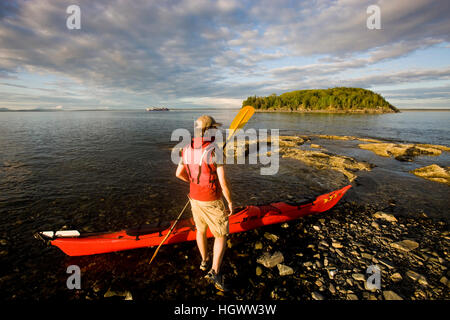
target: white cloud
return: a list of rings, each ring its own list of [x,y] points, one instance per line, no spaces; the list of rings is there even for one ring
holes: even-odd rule
[[[126,105],[126,99],[134,103],[155,102],[168,100],[229,107],[246,96],[314,86],[357,85],[368,87],[385,83],[448,79],[447,73],[422,66],[425,71],[409,70],[372,73],[357,78],[349,76],[348,72],[354,70],[364,71],[380,62],[402,58],[413,52],[443,43],[448,43],[450,32],[450,1],[419,0],[415,1],[323,1],[262,0],[258,1],[205,0],[153,1],[136,0],[132,2],[120,0],[100,1],[78,0],[82,15],[82,30],[68,30],[65,23],[67,6],[74,3],[70,0],[43,0],[39,1],[19,1],[14,7],[0,5],[0,58],[0,78],[11,85],[21,85],[8,81],[23,74],[24,70],[33,74],[53,75],[64,81],[68,79],[82,87],[79,92],[85,94],[84,103],[91,105],[100,102],[115,106]],[[366,25],[366,9],[369,4],[377,4],[381,7],[382,30],[367,30]],[[59,102],[53,95],[36,96],[46,105],[62,104],[70,109],[72,103],[83,103],[83,98],[61,94]],[[11,103],[13,95],[0,97],[0,103]],[[304,64],[292,62],[307,57],[311,62]],[[26,101],[33,99],[30,91],[22,95]]]

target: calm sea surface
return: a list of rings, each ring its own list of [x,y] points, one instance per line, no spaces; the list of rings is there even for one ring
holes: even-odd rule
[[[22,295],[32,294],[26,286],[18,272],[23,268],[50,269],[62,255],[56,248],[42,249],[32,235],[36,231],[72,228],[87,231],[111,231],[143,223],[167,220],[175,217],[186,201],[187,185],[174,177],[175,165],[170,160],[171,149],[177,142],[170,141],[172,131],[178,128],[187,128],[192,132],[193,121],[206,112],[228,127],[238,110],[191,110],[163,112],[126,111],[20,112],[0,112],[0,239],[2,243],[0,247],[0,278],[10,284],[22,281]],[[392,141],[426,143],[450,146],[450,112],[410,112],[397,114],[367,115],[256,113],[245,128],[279,128],[281,134],[316,134],[347,135]],[[428,207],[437,216],[448,216],[449,186],[420,179],[407,172],[412,168],[433,163],[450,166],[448,154],[437,157],[419,157],[415,163],[404,164],[392,159],[381,159],[370,152],[357,149],[352,145],[329,140],[325,146],[330,150],[375,163],[378,167],[371,173],[364,173],[349,198],[353,200],[368,201],[369,195],[380,199],[398,193],[404,201],[404,209],[409,204],[426,212]],[[286,160],[277,175],[262,177],[258,169],[248,165],[235,166],[228,171],[237,201],[241,204],[281,200],[287,195],[294,198],[315,195],[349,184],[341,175],[323,176],[317,173],[311,174],[295,160]],[[33,274],[30,281],[38,281],[39,275]],[[8,292],[3,294],[10,297],[14,293]]]

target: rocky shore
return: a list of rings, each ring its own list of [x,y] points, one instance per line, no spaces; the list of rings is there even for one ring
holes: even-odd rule
[[[172,300],[282,300],[293,301],[318,300],[407,300],[450,299],[449,249],[450,235],[447,223],[440,221],[436,222],[424,215],[418,218],[396,217],[389,213],[395,205],[380,210],[370,205],[363,206],[343,201],[327,213],[311,216],[279,225],[274,225],[230,236],[223,266],[223,271],[230,289],[226,294],[218,291],[203,279],[204,273],[197,269],[200,261],[196,246],[193,242],[164,248],[161,252],[156,263],[149,267],[145,259],[138,262],[132,273],[116,273],[110,281],[100,281],[95,278],[85,280],[85,286],[91,289],[78,291],[78,299]],[[369,267],[380,271],[380,287],[373,289],[366,284],[370,276]],[[92,275],[92,266],[87,266],[82,272]]]

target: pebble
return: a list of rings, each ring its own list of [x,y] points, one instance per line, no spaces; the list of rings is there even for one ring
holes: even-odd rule
[[[347,294],[347,295],[346,299],[349,300],[359,300],[358,296],[355,294],[350,293],[352,294]]]
[[[403,241],[392,243],[391,245],[392,247],[402,251],[408,252],[413,250],[417,248],[420,245],[416,242],[411,240],[401,240]]]
[[[352,278],[357,281],[365,281],[365,275],[360,273],[356,273],[352,275]]]
[[[391,222],[396,222],[398,221],[395,217],[394,215],[385,213],[381,211],[379,211],[374,214],[373,213],[373,218],[378,219],[380,219]]]
[[[332,247],[337,248],[335,249],[343,248],[342,244],[338,242],[333,242],[332,245]]]
[[[398,295],[398,294],[393,291],[383,291],[383,296],[385,300],[403,300],[403,298]]]
[[[262,243],[258,241],[259,242],[256,242],[254,246],[255,250],[259,250],[263,248],[263,247]]]
[[[411,270],[408,270],[406,273],[406,275],[414,281],[418,281],[418,283],[424,286],[427,286],[428,284],[427,280],[426,279],[423,275],[417,273]]]
[[[279,275],[282,276],[290,275],[294,273],[294,270],[290,267],[286,265],[282,264],[278,264],[277,266],[279,271]]]
[[[115,297],[115,296],[119,296],[124,298],[124,300],[133,300],[131,292],[127,291],[122,292],[116,291],[112,291],[110,287],[104,295],[104,298]]]
[[[278,251],[271,255],[268,253],[267,252],[265,253],[257,259],[257,262],[263,265],[268,268],[272,268],[276,266],[278,264],[283,262],[284,261],[284,257],[282,253]]]
[[[331,292],[329,293],[335,294],[336,292],[336,290],[333,284],[331,282],[328,288],[328,290]]]
[[[448,279],[444,276],[440,279],[440,283],[441,283],[449,287],[450,287],[450,283]]]
[[[371,226],[377,230],[380,230],[379,224],[374,221],[374,222],[371,223]]]
[[[264,232],[264,237],[267,239],[273,241],[271,242],[275,242],[280,238],[277,235],[266,232],[265,234]]]
[[[368,260],[372,260],[373,256],[369,254],[363,252],[362,254],[361,252],[361,257]]]
[[[311,293],[312,298],[315,300],[324,300],[324,297],[319,293],[314,291],[314,292]]]
[[[403,279],[400,273],[397,272],[393,274],[390,277],[390,279],[394,282],[398,282],[402,280]]]
[[[263,272],[261,267],[257,266],[256,269],[256,275],[259,276],[263,273],[261,272]]]
[[[320,231],[320,227],[315,225],[314,224],[313,229],[316,231]]]

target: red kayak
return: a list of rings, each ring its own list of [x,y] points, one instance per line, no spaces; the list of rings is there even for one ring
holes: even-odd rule
[[[169,230],[172,223],[167,227],[157,227],[146,225],[140,227],[116,232],[98,233],[90,233],[80,234],[77,230],[59,231],[55,232],[49,231],[36,233],[36,236],[42,240],[49,241],[51,245],[56,246],[69,256],[77,256],[98,254],[147,247],[158,246]],[[342,189],[318,196],[315,200],[296,205],[291,205],[281,202],[260,206],[248,206],[229,217],[229,233],[237,233],[268,225],[280,223],[300,218],[306,215],[323,212],[334,207],[352,185],[348,185]],[[180,220],[164,244],[172,244],[195,240],[196,236],[196,229],[192,218]],[[208,229],[207,236],[213,237]]]

